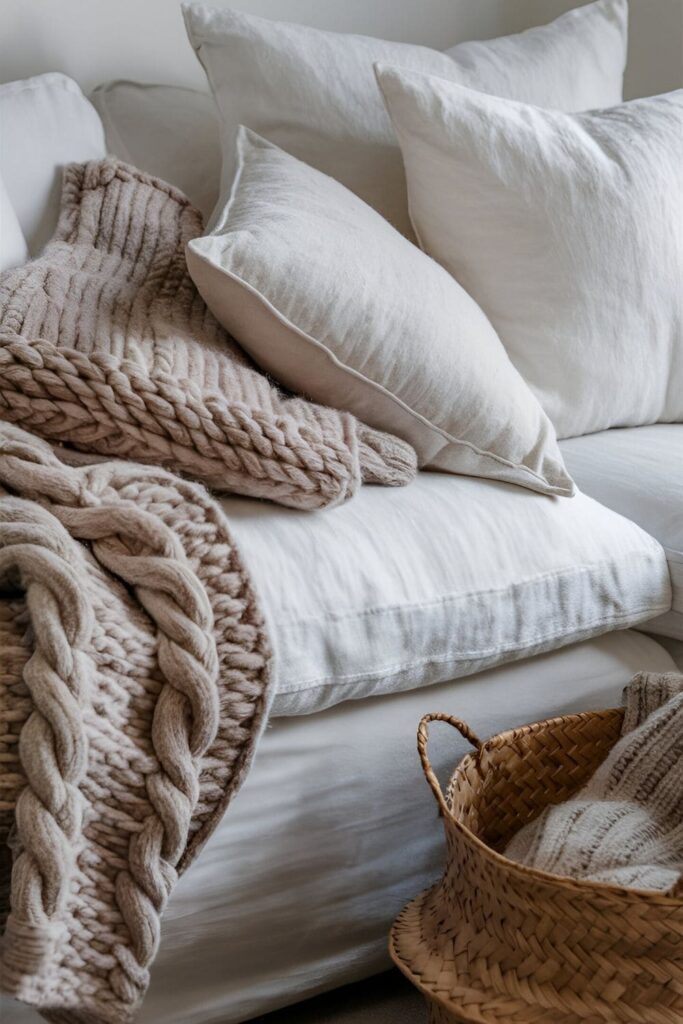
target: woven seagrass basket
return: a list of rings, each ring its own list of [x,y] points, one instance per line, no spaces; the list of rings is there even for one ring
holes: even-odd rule
[[[513,863],[500,854],[512,835],[546,806],[567,799],[585,784],[619,737],[623,711],[607,710],[563,717],[515,729],[481,742],[463,722],[444,714],[425,715],[418,729],[418,752],[443,817],[447,843],[447,864],[442,880],[410,903],[399,916],[391,931],[390,952],[397,965],[426,997],[432,1024],[683,1024],[683,898],[621,888],[554,876]],[[477,748],[459,763],[444,796],[426,753],[429,722],[445,720]]]

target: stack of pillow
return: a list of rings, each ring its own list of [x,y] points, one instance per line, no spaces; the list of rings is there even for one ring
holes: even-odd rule
[[[623,425],[683,421],[683,347],[681,331],[683,92],[621,104],[627,37],[627,0],[597,0],[539,28],[498,40],[460,44],[446,51],[320,31],[191,3],[183,7],[189,38],[206,71],[214,99],[192,95],[186,124],[199,151],[183,163],[180,184],[204,211],[216,201],[207,234],[187,246],[188,269],[210,309],[262,368],[293,391],[356,414],[362,421],[410,441],[423,467],[511,482],[547,495],[570,496],[574,489],[556,440]],[[102,128],[95,111],[63,75],[0,86],[3,133],[31,138],[16,96],[49,78],[68,122],[77,101],[85,138],[64,159],[92,159],[104,155]],[[0,210],[3,225],[2,266],[16,265],[48,239],[51,217],[21,227],[20,188],[0,154]],[[115,151],[124,157],[143,148],[144,133],[116,129],[106,88],[94,95]],[[180,141],[165,131],[157,137],[150,170],[160,173]],[[220,131],[220,189],[215,128],[216,109]],[[40,184],[47,194],[58,186],[51,179]]]
[[[211,310],[260,364],[287,386],[322,403],[345,407],[366,422],[411,441],[422,466],[512,482],[546,494],[570,495],[573,490],[555,439],[609,428],[683,419],[683,347],[681,335],[683,92],[621,104],[628,16],[626,0],[598,0],[543,27],[504,39],[462,44],[446,52],[272,22],[194,3],[183,6],[189,37],[206,71],[219,113],[223,154],[221,192],[207,235],[188,244],[188,270]]]

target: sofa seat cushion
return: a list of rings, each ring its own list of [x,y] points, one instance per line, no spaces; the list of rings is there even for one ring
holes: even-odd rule
[[[537,495],[512,484],[423,472],[411,485],[400,490],[367,487],[349,504],[321,513],[298,512],[235,496],[221,500],[267,612],[276,649],[278,686],[273,714],[305,714],[350,699],[430,685],[651,619],[671,608],[671,590],[665,554],[659,543],[630,521],[581,494],[571,499]]]
[[[568,469],[581,491],[638,524],[661,543],[667,555],[673,591],[673,602],[671,611],[648,625],[648,631],[683,640],[683,424],[656,424],[624,429],[614,429],[563,441],[560,446]]]

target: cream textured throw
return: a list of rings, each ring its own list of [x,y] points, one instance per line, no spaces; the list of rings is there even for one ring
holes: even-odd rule
[[[150,965],[157,949],[161,914],[176,880],[207,839],[247,769],[267,711],[271,676],[271,655],[259,607],[221,511],[201,487],[182,481],[163,470],[118,461],[77,468],[62,465],[48,445],[7,423],[0,424],[0,853],[6,881],[11,867],[11,900],[1,947],[0,976],[2,991],[40,1009],[46,1019],[64,1024],[120,1024],[129,1020],[148,986]]]
[[[61,217],[55,237],[38,260],[0,277],[0,417],[53,441],[65,442],[80,450],[158,464],[191,475],[217,489],[262,497],[305,510],[329,507],[352,497],[362,481],[392,485],[406,484],[416,473],[416,455],[407,443],[364,426],[351,415],[284,395],[252,364],[206,308],[185,268],[185,243],[202,233],[201,216],[179,191],[115,160],[68,166],[65,172]]]
[[[624,692],[626,705],[622,736],[588,784],[571,800],[547,809],[514,837],[505,852],[510,859],[550,873],[639,889],[683,892],[683,675],[642,673],[633,679]]]

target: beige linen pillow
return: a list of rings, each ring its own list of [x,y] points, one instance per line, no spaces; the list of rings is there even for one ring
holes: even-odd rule
[[[628,6],[626,0],[599,0],[566,13],[548,25],[499,39],[462,43],[445,52],[358,35],[341,34],[265,19],[197,2],[182,5],[189,39],[205,70],[220,113],[223,161],[220,210],[228,197],[235,171],[235,136],[239,123],[247,126],[300,159],[340,181],[390,220],[402,232],[411,236],[402,163],[392,128],[374,79],[373,64],[378,61],[438,75],[491,94],[569,111],[609,106],[620,102],[626,54]]]
[[[486,312],[516,367],[531,387],[562,438],[612,428],[683,419],[683,91],[637,100],[609,109],[571,115],[486,96],[437,77],[378,67],[378,76],[404,155],[412,220],[421,245],[461,283]]]
[[[212,235],[190,241],[187,251],[189,273],[215,316],[263,368],[291,389],[323,403],[355,413],[366,422],[405,439],[416,449],[421,466],[516,483],[543,493],[569,495],[573,488],[563,464],[551,424],[508,358],[496,334],[479,307],[449,275],[348,189],[242,127],[237,136],[238,170],[231,196]]]

